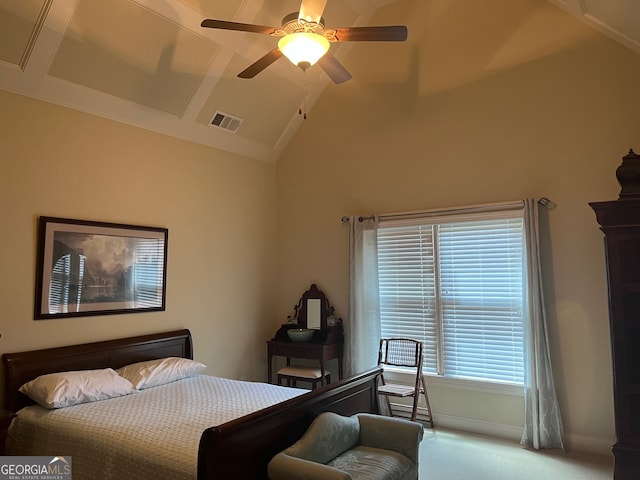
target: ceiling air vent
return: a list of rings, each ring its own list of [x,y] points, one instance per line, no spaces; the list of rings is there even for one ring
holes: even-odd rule
[[[236,133],[243,121],[243,119],[236,117],[220,111],[216,111],[210,123],[211,125],[225,130],[232,133]]]

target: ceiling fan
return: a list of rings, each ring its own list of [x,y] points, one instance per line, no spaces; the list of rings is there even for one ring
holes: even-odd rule
[[[350,74],[329,50],[330,42],[365,41],[405,41],[407,37],[407,26],[377,26],[326,28],[322,14],[328,0],[302,0],[299,12],[292,13],[283,17],[281,28],[211,19],[206,19],[201,23],[201,27],[257,33],[280,37],[277,48],[272,50],[237,75],[241,78],[252,78],[284,55],[295,65],[304,70],[317,62],[330,79],[337,84],[345,82],[352,78]]]

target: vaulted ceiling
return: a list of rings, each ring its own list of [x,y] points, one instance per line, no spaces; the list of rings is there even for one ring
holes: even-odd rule
[[[304,119],[302,112],[309,112],[324,88],[337,88],[319,68],[313,67],[304,72],[283,58],[250,80],[237,78],[237,74],[275,47],[277,39],[267,35],[200,28],[203,19],[210,18],[279,27],[284,16],[299,9],[300,0],[3,0],[0,4],[0,88],[263,161],[275,162]],[[416,38],[431,19],[416,18],[416,11],[424,13],[429,5],[462,2],[466,0],[329,0],[323,15],[328,27],[364,26],[402,23],[409,25],[409,42],[388,44],[383,47],[377,42],[369,42],[362,48],[374,63],[405,56],[408,45],[419,39],[412,37],[412,26],[417,26]],[[640,54],[640,3],[636,0],[548,0],[553,4]],[[349,68],[354,43],[332,43],[331,52]],[[222,115],[235,132],[211,124],[215,115]],[[391,74],[388,80],[380,67],[378,82],[396,81]],[[543,0],[518,0],[530,3],[547,3]],[[354,74],[353,82],[365,81]]]

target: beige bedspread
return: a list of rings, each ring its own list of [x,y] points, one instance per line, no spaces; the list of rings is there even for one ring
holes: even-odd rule
[[[45,455],[72,456],[73,480],[117,479],[164,480],[197,479],[197,455],[199,440],[203,430],[302,394],[306,391],[261,383],[244,382],[202,375],[141,391],[127,396],[54,410],[47,410],[39,406],[29,406],[19,411],[9,430],[8,447],[12,455]]]

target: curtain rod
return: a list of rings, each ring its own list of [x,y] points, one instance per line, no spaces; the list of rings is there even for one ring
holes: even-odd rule
[[[436,209],[417,211],[393,213],[364,216],[358,216],[358,221],[371,220],[377,218],[383,220],[417,217],[426,217],[447,214],[459,214],[473,212],[485,212],[497,210],[514,209],[519,209],[524,207],[524,201],[518,201],[488,204],[473,206],[467,206],[450,208]],[[541,206],[553,209],[557,206],[555,203],[546,197],[542,197],[536,201]],[[350,216],[343,216],[341,220],[343,224],[350,221]]]

